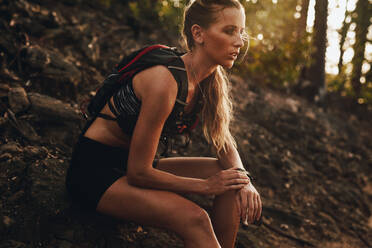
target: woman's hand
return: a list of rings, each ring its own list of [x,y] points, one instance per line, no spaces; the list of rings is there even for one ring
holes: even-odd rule
[[[259,194],[251,182],[237,192],[236,197],[239,214],[241,218],[244,225],[248,225],[248,223],[252,224],[260,219],[262,211],[262,204],[261,199]]]
[[[237,190],[242,189],[242,188],[250,183],[250,181],[246,174],[244,172],[236,170],[235,168],[231,168],[229,169],[223,170],[212,176],[207,179],[206,180],[206,188],[205,193],[207,194],[211,194],[218,195],[223,193],[229,190]]]

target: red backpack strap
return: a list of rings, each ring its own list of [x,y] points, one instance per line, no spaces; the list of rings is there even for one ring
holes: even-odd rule
[[[120,73],[127,68],[133,64],[137,61],[144,55],[148,53],[153,50],[161,48],[170,49],[170,47],[164,45],[156,44],[158,45],[154,45],[146,47],[139,52],[131,61],[124,66],[122,68],[118,69],[119,74]]]

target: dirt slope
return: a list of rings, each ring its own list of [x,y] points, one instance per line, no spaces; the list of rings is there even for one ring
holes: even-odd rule
[[[175,45],[177,40],[165,36],[166,32],[151,32],[150,24],[134,25],[126,6],[120,6],[111,11],[82,1],[0,0],[0,101],[0,247],[183,247],[181,241],[172,233],[155,228],[140,226],[135,223],[118,221],[104,216],[85,213],[71,206],[64,188],[64,178],[73,144],[84,122],[79,113],[78,105],[101,81],[119,59],[129,52],[146,44],[159,43]],[[246,79],[231,76],[236,117],[232,127],[245,165],[256,178],[255,183],[264,201],[264,224],[260,227],[253,226],[239,230],[237,247],[372,247],[372,131],[371,124],[349,114],[322,109],[292,95],[285,95],[260,87]],[[211,152],[201,136],[200,130],[196,130],[189,148],[184,150],[176,140],[171,156],[212,156]],[[189,195],[190,198],[209,210],[212,199]]]

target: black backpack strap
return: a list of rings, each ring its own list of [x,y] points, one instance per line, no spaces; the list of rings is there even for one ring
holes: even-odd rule
[[[187,74],[184,63],[180,57],[177,57],[177,58],[171,61],[167,66],[167,67],[170,71],[177,82],[178,86],[178,90],[177,95],[175,107],[180,111],[181,116],[183,113],[183,109],[185,105],[186,107],[186,100],[188,93],[188,81]]]
[[[98,117],[108,120],[116,121],[118,119],[116,118],[115,118],[106,114],[100,112],[96,114],[96,117]],[[111,112],[117,117],[119,116],[119,114],[112,104],[109,98],[107,102],[107,103]]]
[[[112,104],[110,98],[107,102],[108,105],[111,112],[117,117],[120,115],[117,111],[116,109]]]

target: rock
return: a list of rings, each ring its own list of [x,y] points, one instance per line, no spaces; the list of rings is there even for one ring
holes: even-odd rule
[[[69,203],[65,188],[65,172],[67,167],[67,163],[61,163],[58,159],[52,158],[48,158],[43,160],[40,164],[34,163],[29,167],[28,174],[29,179],[31,184],[29,189],[31,201],[33,206],[35,207],[35,211],[41,211],[40,214],[48,216],[49,215],[53,215],[68,207]]]
[[[31,107],[30,112],[34,113],[38,115],[42,118],[51,120],[56,121],[76,121],[78,122],[82,120],[82,118],[79,113],[79,110],[57,99],[44,95],[36,93],[29,93],[29,98],[31,103]]]
[[[296,100],[291,98],[287,98],[286,101],[286,103],[289,109],[293,112],[298,112],[300,107],[300,102]]]
[[[287,224],[282,224],[281,223],[280,228],[286,231],[290,228],[289,227]]]
[[[81,46],[82,51],[84,52],[86,57],[90,59],[93,63],[96,63],[100,56],[100,48],[98,42],[98,38],[99,37],[95,36],[91,39],[86,39],[88,38],[83,39]]]
[[[92,85],[100,85],[104,80],[105,79],[100,72],[93,67],[91,68],[85,72],[83,74],[83,81],[86,82],[91,82]],[[93,92],[95,92],[94,90]]]
[[[62,0],[61,2],[64,4],[74,6],[81,4],[83,1],[84,0]]]
[[[74,230],[69,229],[67,230],[57,230],[57,233],[55,235],[56,238],[62,240],[71,241],[71,243],[74,239]]]
[[[4,85],[4,87],[2,87],[3,95],[6,91],[6,95],[3,96],[7,96],[10,89],[12,85],[15,86],[19,86],[19,82],[21,82],[22,81],[20,77],[13,71],[8,69],[9,68],[3,68],[2,75],[1,75],[4,79],[7,84]],[[0,54],[1,56],[1,52]]]
[[[8,232],[12,225],[14,225],[15,221],[11,218],[5,215],[4,216],[0,214],[0,232],[2,235]],[[0,241],[0,248],[1,248],[2,243]]]
[[[11,88],[8,94],[9,103],[10,107],[14,113],[16,113],[27,110],[28,109],[30,105],[30,101],[28,99],[26,91],[21,87],[17,87],[15,88]]]
[[[11,179],[15,176],[23,175],[28,166],[27,161],[24,161],[21,156],[14,156],[11,161],[8,161],[7,163],[9,167],[9,171],[7,171],[9,174],[9,178],[11,178]]]
[[[3,97],[8,96],[8,91],[9,93],[10,89],[9,85],[1,83],[0,86],[0,97]]]
[[[7,118],[0,117],[0,127],[4,126],[8,123],[9,119]]]
[[[16,55],[17,47],[16,49],[15,39],[12,35],[6,32],[2,32],[2,35],[0,35],[0,47],[2,51],[5,51],[5,55],[6,54],[9,56],[14,56]]]
[[[38,46],[30,46],[23,49],[21,53],[23,59],[24,65],[30,73],[33,73],[41,77],[42,79],[39,83],[50,90],[53,94],[57,95],[61,95],[61,92],[71,96],[73,98],[75,98],[77,87],[83,78],[81,73],[74,64],[66,60],[63,55],[58,52],[54,51],[47,50],[46,48],[42,48]]]
[[[7,227],[11,226],[14,222],[14,220],[7,216],[3,216],[3,217],[2,221],[5,226]]]
[[[24,197],[25,193],[23,190],[21,190],[17,192],[8,198],[8,200],[11,204],[15,204],[16,203],[23,197]]]
[[[39,136],[31,125],[25,120],[20,119],[16,119],[14,113],[13,113],[9,111],[8,112],[12,118],[10,118],[10,122],[13,127],[25,138],[31,141],[36,141],[40,140],[40,137]]]
[[[14,154],[14,153],[18,153],[22,151],[22,150],[18,143],[16,142],[10,142],[6,144],[0,146],[0,152],[2,153],[6,153],[6,152]]]
[[[0,162],[9,160],[10,159],[13,157],[10,153],[7,152],[0,155]]]
[[[59,242],[58,248],[72,248],[73,246],[73,244],[67,241],[63,240]]]
[[[33,36],[40,37],[44,33],[45,27],[45,26],[40,23],[41,22],[36,21],[29,17],[17,16],[16,16],[12,18],[11,23],[10,25],[14,28],[24,32],[26,31]]]
[[[24,153],[23,153],[26,159],[37,159],[44,158],[47,153],[48,152],[46,148],[42,147],[34,146],[25,146],[23,150]]]
[[[27,32],[27,33],[38,37],[44,34],[45,30],[49,28],[55,28],[59,27],[60,22],[60,18],[58,18],[58,15],[46,9],[39,5],[39,1],[14,1],[14,7],[18,9],[22,14],[18,15],[12,15],[12,18],[10,22],[10,26],[17,29],[20,32]]]
[[[26,244],[23,243],[18,241],[12,240],[7,240],[0,243],[0,248],[25,248],[27,247]]]
[[[80,129],[77,125],[68,125],[68,123],[61,123],[60,125],[56,124],[57,125],[46,125],[46,126],[42,128],[40,135],[45,138],[44,139],[44,140],[54,144],[64,144],[69,146],[73,146],[74,143],[79,135]]]

